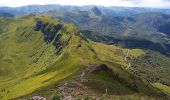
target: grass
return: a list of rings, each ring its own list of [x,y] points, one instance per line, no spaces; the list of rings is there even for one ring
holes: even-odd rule
[[[130,56],[135,57],[136,58],[142,56],[147,54],[143,51],[145,50],[139,49],[131,49],[130,52]]]
[[[168,93],[170,96],[170,87],[166,85],[159,83],[153,83],[153,87],[154,86],[160,89],[166,93]]]
[[[62,34],[63,34],[61,38],[58,38],[62,41],[69,41],[68,45],[63,48],[60,55],[56,55],[57,48],[51,43],[47,44],[44,40],[43,32],[38,31],[34,31],[35,22],[36,16],[42,20],[53,24],[60,23],[60,21],[52,19],[46,16],[35,15],[25,16],[25,17],[9,19],[2,18],[1,21],[8,24],[0,26],[3,32],[0,35],[0,95],[0,99],[6,100],[23,96],[28,95],[33,92],[44,88],[57,83],[66,78],[75,76],[80,73],[87,67],[90,65],[96,66],[102,63],[107,64],[113,71],[113,72],[118,74],[125,80],[129,82],[134,82],[139,86],[139,90],[145,93],[153,92],[152,87],[148,86],[148,88],[144,87],[149,84],[147,84],[132,75],[125,70],[124,70],[122,66],[128,66],[127,62],[123,60],[128,50],[114,45],[108,45],[101,43],[94,42],[90,40],[85,39],[79,32],[75,26],[70,24],[63,24],[64,26],[60,32]],[[122,90],[118,92],[128,91],[126,92],[131,93],[132,90],[123,83],[113,78],[108,76],[108,74],[104,72],[104,73],[93,74],[88,78],[95,79],[96,86],[101,84],[97,84],[96,82],[102,83],[111,88],[113,88],[113,91],[118,91],[118,88]],[[134,49],[130,50],[130,57],[137,57],[145,55],[145,51],[138,49]]]
[[[158,52],[148,51],[146,51],[146,54],[142,56],[140,56],[131,60],[131,63],[132,67],[131,72],[133,72],[133,74],[137,75],[144,78],[145,79],[146,79],[152,83],[159,82],[165,84],[170,85],[170,79],[169,74],[170,76],[170,68],[169,70],[170,61],[169,63],[170,58],[167,56],[163,55]]]
[[[70,76],[77,72],[81,67],[79,66],[77,61],[73,60],[72,60],[69,58],[70,59],[65,62],[65,65],[61,66],[57,66],[56,70],[51,71],[47,71],[46,73],[35,76],[24,80],[17,84],[5,89],[5,92],[4,92],[0,95],[5,97],[2,99],[5,99],[14,98],[25,95],[34,91],[38,89],[49,85],[60,80]],[[69,63],[73,62],[72,63],[72,64]]]
[[[148,96],[145,96],[137,94],[132,94],[128,95],[120,95],[122,96],[114,95],[109,95],[103,96],[103,98],[101,99],[106,100],[110,99],[113,100],[158,100],[156,98]],[[161,99],[161,98],[160,97],[160,99]]]
[[[102,43],[92,42],[91,45],[92,43],[93,47],[97,54],[98,58],[102,60],[103,61],[112,62],[116,62],[116,63],[124,66],[128,66],[127,62],[124,60],[124,58],[126,55],[128,49],[122,48],[118,46],[112,45],[107,45]],[[140,49],[130,49],[130,53],[129,56],[132,57],[138,57],[144,55],[145,55],[145,54],[144,50]]]
[[[73,74],[79,71],[76,71],[82,68],[79,62],[79,59],[70,57],[68,53],[68,57],[63,56],[61,55],[65,55],[64,51],[62,52],[64,53],[59,56],[55,55],[55,49],[56,49],[51,43],[49,44],[45,43],[43,39],[44,38],[42,33],[40,32],[34,32],[33,28],[35,24],[34,19],[35,18],[31,16],[27,16],[22,18],[11,19],[10,24],[4,27],[7,31],[1,34],[0,38],[0,47],[2,48],[0,51],[0,70],[1,74],[0,79],[0,90],[2,90],[0,93],[0,98],[3,98],[4,100],[28,94],[38,89],[49,85],[62,79],[72,75]],[[47,21],[51,20],[43,17],[43,20]],[[65,35],[63,39],[67,38]],[[69,32],[72,29],[68,29]],[[61,64],[62,61],[65,64]]]
[[[105,94],[106,90],[105,92],[106,87],[108,91],[108,94],[120,94],[118,95],[125,94],[129,94],[133,93],[133,91],[129,89],[129,88],[125,86],[126,85],[120,82],[116,79],[115,78],[110,76],[107,72],[103,71],[100,72],[92,74],[91,73],[88,77],[89,82],[87,83],[93,90],[94,91],[98,93]]]

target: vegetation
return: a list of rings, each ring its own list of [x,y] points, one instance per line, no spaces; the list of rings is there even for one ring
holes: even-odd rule
[[[0,21],[5,23],[1,26],[0,43],[0,64],[0,99],[6,100],[11,99],[27,99],[37,94],[42,95],[49,99],[57,99],[62,96],[62,91],[61,86],[67,87],[68,89],[66,92],[70,92],[69,91],[69,88],[73,89],[74,96],[77,91],[81,91],[85,94],[82,94],[85,99],[86,97],[86,92],[90,92],[87,97],[97,96],[105,93],[105,89],[108,88],[109,97],[116,97],[116,96],[124,98],[127,94],[131,98],[135,98],[138,96],[142,98],[144,97],[153,99],[159,96],[161,100],[166,95],[148,83],[126,71],[125,69],[128,65],[128,62],[123,59],[127,54],[128,49],[125,49],[119,46],[113,45],[109,45],[101,43],[94,42],[85,38],[75,26],[71,24],[62,24],[59,20],[55,20],[47,16],[43,15],[30,15],[28,16],[21,17],[15,18],[1,18]],[[146,55],[145,51],[141,49],[131,49],[129,56],[136,58]],[[78,87],[80,86],[77,84],[82,84],[81,88],[72,88],[76,85]],[[82,79],[89,80],[84,82],[81,82]],[[82,95],[76,95],[77,98]],[[84,87],[88,87],[85,90]],[[85,75],[82,74],[84,71]]]
[[[162,83],[166,85],[170,86],[170,80],[169,82],[170,78],[169,76],[170,72],[168,71],[170,71],[169,67],[170,63],[169,61],[170,59],[169,57],[161,54],[157,52],[150,51],[146,51],[146,54],[137,58],[133,58],[131,59],[132,65],[130,69],[128,70],[131,72],[136,75],[146,79],[147,80],[153,83],[158,82]]]
[[[1,34],[0,45],[2,49],[1,50],[0,70],[1,74],[0,79],[1,79],[0,86],[2,90],[6,90],[1,92],[1,98],[6,99],[13,98],[27,94],[32,92],[35,90],[48,85],[57,81],[65,78],[73,74],[78,70],[82,68],[80,67],[79,66],[79,60],[75,58],[76,59],[72,59],[66,52],[61,53],[60,55],[56,55],[56,50],[55,45],[54,47],[52,43],[48,43],[44,42],[44,37],[42,33],[40,32],[34,31],[35,21],[36,17],[30,16],[25,16],[27,17],[13,19],[9,19],[7,20],[11,22],[4,28],[6,29],[10,28],[5,32]],[[63,62],[67,67],[63,67],[62,63],[60,62]],[[53,70],[49,69],[52,68]]]
[[[166,93],[170,94],[170,87],[162,84],[160,83],[155,83],[152,85],[162,90]]]
[[[123,47],[128,48],[136,48],[149,49],[155,51],[157,51],[165,55],[169,55],[170,53],[169,28],[168,28],[170,21],[169,23],[170,16],[165,14],[159,13],[148,13],[140,14],[129,16],[116,16],[106,15],[99,12],[101,12],[98,8],[94,7],[89,11],[74,11],[64,12],[61,16],[61,14],[57,12],[49,13],[52,17],[57,18],[61,20],[66,23],[73,23],[78,26],[78,27],[86,37],[93,40],[93,41],[102,42],[109,44],[116,44]],[[97,12],[101,13],[99,15],[93,14]]]

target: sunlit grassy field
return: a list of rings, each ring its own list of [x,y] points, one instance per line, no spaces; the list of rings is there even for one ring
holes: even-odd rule
[[[128,83],[135,83],[138,87],[138,91],[142,94],[149,93],[154,91],[158,92],[154,88],[147,83],[145,83],[140,79],[127,72],[124,68],[128,67],[128,62],[123,59],[127,54],[128,49],[122,48],[118,46],[94,42],[83,37],[82,35],[74,25],[70,24],[64,24],[63,28],[59,31],[63,37],[59,38],[62,42],[69,40],[67,45],[62,49],[60,54],[58,56],[56,53],[57,48],[51,43],[45,43],[43,33],[40,31],[35,31],[34,28],[36,23],[35,20],[37,17],[46,22],[53,23],[51,24],[61,23],[60,21],[52,19],[46,16],[34,16],[32,15],[19,18],[1,18],[0,21],[5,23],[1,26],[0,43],[0,99],[6,100],[16,98],[22,96],[28,95],[33,92],[54,84],[59,83],[61,80],[79,75],[84,69],[90,65],[96,66],[103,63],[108,65],[113,71],[113,72],[120,76],[126,82],[122,83],[117,79],[113,77],[108,76],[108,72],[103,72],[96,74],[91,74],[87,77],[91,80],[95,79],[94,83],[100,87],[91,87],[97,91],[102,90],[106,86],[113,88],[113,92],[120,90],[119,92],[127,92],[127,94],[135,93],[132,87],[125,86],[127,82]],[[131,49],[128,57],[138,57],[146,54],[145,53],[144,50],[140,49]],[[71,37],[70,40],[67,38]],[[99,85],[103,85],[103,87]],[[137,98],[136,96],[133,97]],[[131,96],[128,97],[131,98]]]

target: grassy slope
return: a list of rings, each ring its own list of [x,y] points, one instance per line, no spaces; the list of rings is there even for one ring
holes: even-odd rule
[[[40,32],[34,32],[33,28],[35,24],[34,19],[31,17],[26,17],[22,19],[18,18],[19,19],[10,19],[10,24],[5,27],[11,29],[1,34],[0,44],[1,48],[0,52],[1,56],[0,61],[0,69],[1,73],[0,80],[1,93],[1,98],[6,99],[13,98],[30,93],[35,90],[41,87],[46,86],[52,83],[71,75],[72,74],[77,71],[75,69],[77,68],[77,70],[80,68],[78,59],[72,59],[72,58],[67,52],[63,52],[58,58],[55,54],[55,47],[51,44],[46,44],[43,39],[43,34]],[[48,72],[49,67],[54,67],[55,70],[49,70]],[[44,73],[43,72],[44,70],[48,70]],[[64,65],[60,63],[63,61]],[[38,73],[42,72],[42,74]],[[63,55],[68,55],[66,56]]]
[[[169,60],[170,60],[169,56],[166,56],[161,54],[157,52],[149,51],[147,51],[145,55],[138,57],[138,59],[133,59],[131,60],[132,64],[132,69],[130,69],[130,71],[139,76],[144,78],[153,83],[157,82],[170,86],[170,71],[169,67],[170,63]]]
[[[170,87],[166,85],[164,85],[160,83],[153,83],[153,87],[154,86],[160,89],[166,93],[170,94]]]
[[[97,65],[101,63],[104,63],[110,66],[113,71],[117,73],[125,79],[129,81],[133,81],[132,76],[119,66],[128,66],[127,62],[124,61],[124,57],[126,54],[127,50],[113,45],[108,45],[85,40],[79,37],[82,35],[74,35],[77,33],[77,29],[72,25],[65,25],[64,27],[67,31],[72,37],[70,41],[68,46],[64,48],[59,56],[55,55],[55,47],[50,43],[46,44],[43,39],[43,34],[40,32],[34,31],[33,27],[34,27],[35,23],[34,18],[36,17],[30,16],[25,17],[12,19],[6,19],[2,18],[1,20],[8,24],[5,26],[2,25],[2,29],[0,36],[0,91],[0,99],[8,99],[26,95],[42,88],[58,82],[66,78],[79,73],[89,64]],[[111,78],[110,85],[107,86],[112,86],[116,87],[117,86],[122,87],[122,91],[126,90],[131,92],[131,89],[118,82],[115,85],[111,84],[117,81]],[[142,50],[137,49],[131,50],[130,55],[136,57],[145,54]],[[137,85],[141,85],[140,89],[144,88],[143,92],[150,92],[142,86],[145,86],[143,82],[137,80]],[[59,23],[58,21],[54,21],[46,16],[43,20],[53,23]],[[99,75],[90,77],[91,78],[100,79],[100,77],[108,78],[102,75],[104,74]],[[62,37],[63,39],[66,37]],[[79,47],[77,46],[82,45]]]

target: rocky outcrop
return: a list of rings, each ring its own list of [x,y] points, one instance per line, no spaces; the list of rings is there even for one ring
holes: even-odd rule
[[[62,49],[68,44],[70,36],[69,33],[68,33],[64,31],[65,29],[63,28],[63,24],[61,23],[56,23],[56,24],[43,21],[39,19],[37,19],[36,22],[36,24],[34,28],[35,31],[40,31],[42,32],[44,36],[44,40],[47,44],[50,43],[51,43],[56,47],[57,51],[56,53],[59,54]],[[65,39],[62,38],[64,34],[66,36],[69,38]]]
[[[55,35],[57,35],[57,33],[61,30],[62,26],[61,24],[56,24],[56,25],[46,22],[45,22],[38,20],[35,26],[35,31],[41,31],[44,35],[44,40],[47,42],[52,42],[53,39],[54,41]]]
[[[120,74],[115,72],[105,64],[100,64],[100,66],[99,64],[93,72],[93,73],[97,73],[96,74],[100,72],[105,72],[111,77],[115,79],[121,83],[125,85],[132,90],[136,92],[138,92],[138,85],[137,87],[135,80],[134,82],[135,78],[136,77],[132,77],[133,80],[134,78],[133,82],[131,79],[131,81],[126,79],[120,75]]]
[[[91,11],[94,15],[98,16],[102,15],[102,12],[96,7],[95,7],[91,9]]]
[[[114,73],[113,72],[112,69],[111,69],[105,64],[100,64],[99,67],[98,65],[94,71],[98,72],[101,71],[105,71],[109,73],[110,74]]]

